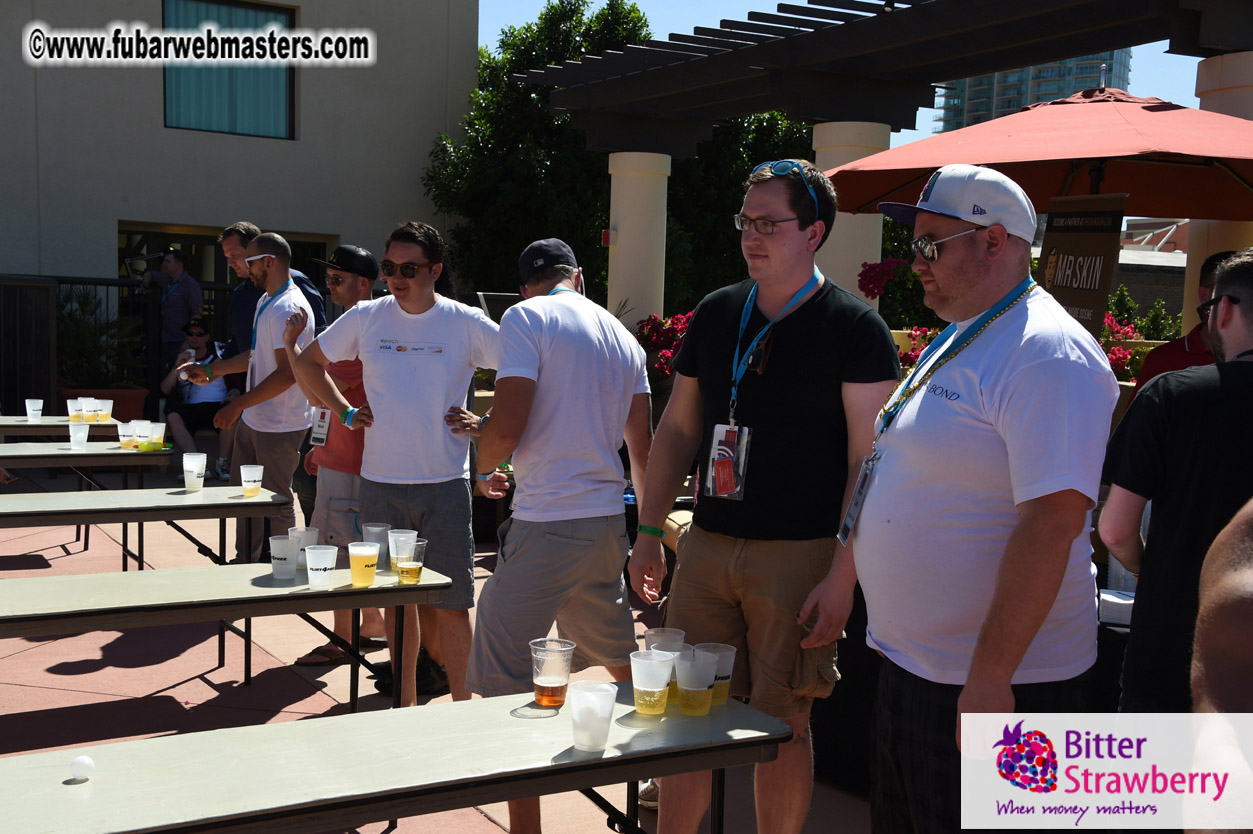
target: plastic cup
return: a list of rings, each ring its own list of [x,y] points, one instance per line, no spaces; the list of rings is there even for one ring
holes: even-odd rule
[[[113,400],[109,399],[100,399],[98,402],[99,421],[104,422],[112,419],[112,414]]]
[[[695,650],[714,654],[717,658],[717,664],[712,693],[711,705],[716,706],[725,705],[727,701],[733,672],[736,650],[734,646],[717,643],[701,643],[694,646]]]
[[[377,566],[380,549],[378,542],[353,542],[348,545],[352,586],[356,588],[368,587],[373,584],[377,570]]]
[[[633,652],[631,656],[632,679],[636,712],[641,715],[663,715],[667,705],[670,680],[674,663],[674,654],[656,649]]]
[[[43,399],[26,399],[25,403],[28,422],[35,423],[41,422],[43,406]]]
[[[618,688],[611,683],[591,681],[577,681],[569,684],[568,693],[573,729],[573,741],[575,749],[586,752],[599,752],[605,750]]]
[[[712,693],[718,662],[717,654],[702,651],[693,650],[680,653],[675,660],[676,673],[678,677],[678,693],[680,710],[685,716],[703,716],[708,714],[711,705]]]
[[[543,707],[561,707],[565,701],[571,666],[572,654],[577,645],[574,641],[557,638],[541,638],[530,641],[533,673],[534,697],[537,705]]]
[[[312,545],[305,548],[306,555],[308,582],[311,589],[320,590],[327,590],[333,587],[335,566],[338,554],[338,547],[331,545]]]
[[[418,536],[417,531],[404,529],[388,529],[387,534],[387,542],[390,559],[389,563],[391,571],[396,571],[398,563],[402,561],[412,561],[413,550]]]
[[[683,652],[691,652],[693,649],[693,645],[682,642],[674,642],[664,641],[655,643],[651,648],[658,650],[669,652],[676,655]],[[677,699],[679,696],[679,691],[677,675],[677,671],[672,670],[672,674],[669,686],[669,695],[671,699]]]
[[[398,584],[405,585],[414,585],[420,582],[428,540],[424,539],[417,539],[414,543],[413,551],[407,560],[403,560],[396,564],[396,568],[398,576]]]
[[[134,433],[135,431],[131,423],[117,423],[120,449],[132,449],[136,448]]]
[[[67,400],[67,413],[69,417],[69,423],[83,422],[83,411],[80,397]]]
[[[665,642],[676,643],[680,643],[684,642],[686,635],[683,630],[670,628],[653,628],[645,631],[644,636],[645,650],[653,649],[657,643]]]
[[[161,450],[164,446],[164,434],[166,424],[161,422],[151,422],[150,435],[153,450]]]
[[[202,490],[207,461],[207,455],[203,453],[184,453],[182,457],[184,477],[185,490],[189,492],[197,492]]]
[[[152,451],[153,449],[151,442],[151,421],[143,420],[135,420],[130,423],[133,429],[135,448],[139,451]]]
[[[294,579],[297,567],[297,554],[300,544],[299,538],[288,535],[269,536],[270,545],[272,572],[272,576],[277,579]]]
[[[99,414],[99,407],[98,402],[95,398],[83,397],[80,401],[83,422],[97,422]]]
[[[83,423],[77,423],[69,425],[70,437],[70,448],[74,451],[85,451],[90,429],[90,426]]]
[[[243,497],[248,498],[259,496],[263,477],[264,469],[264,465],[243,465],[241,468],[241,478],[243,493]]]
[[[306,567],[306,557],[305,548],[312,545],[316,545],[320,529],[312,527],[289,527],[288,534],[299,538],[300,542],[297,560],[297,567]]]

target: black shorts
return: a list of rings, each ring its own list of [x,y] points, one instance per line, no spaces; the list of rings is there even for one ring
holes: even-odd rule
[[[223,402],[206,402],[193,404],[181,403],[175,406],[169,413],[179,415],[183,421],[190,434],[202,429],[214,429],[213,420],[214,416],[223,406]]]

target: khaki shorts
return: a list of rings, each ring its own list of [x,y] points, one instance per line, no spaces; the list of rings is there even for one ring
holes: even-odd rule
[[[665,626],[685,630],[687,643],[718,642],[737,647],[731,695],[750,698],[753,707],[782,720],[808,713],[813,699],[829,696],[837,679],[835,643],[812,649],[800,649],[805,632],[795,620],[810,591],[828,574],[836,546],[835,538],[800,541],[771,541],[740,539],[710,533],[693,524],[679,543],[677,566],[666,608]]]
[[[321,543],[339,548],[337,562],[338,568],[349,568],[347,547],[349,543],[362,540],[362,534],[358,522],[360,479],[359,474],[343,472],[320,465],[317,476],[317,491],[312,519],[308,526],[318,528]]]
[[[531,691],[532,679],[529,640],[547,636],[555,621],[559,636],[576,642],[571,671],[576,672],[591,666],[629,667],[631,652],[639,650],[623,574],[629,548],[623,515],[533,523],[511,517],[500,528],[500,550],[496,569],[481,591],[467,676],[467,689],[487,697]]]

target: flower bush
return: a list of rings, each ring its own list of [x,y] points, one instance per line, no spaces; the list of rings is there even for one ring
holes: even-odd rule
[[[651,315],[637,323],[634,334],[648,355],[650,377],[654,373],[668,378],[673,372],[672,363],[678,352],[689,325],[692,313],[684,314],[678,314],[664,319],[656,315]]]
[[[921,327],[914,325],[908,334],[910,339],[911,346],[909,351],[898,351],[902,368],[908,369],[916,365],[921,353],[940,333],[942,329]]]
[[[889,257],[877,263],[867,263],[863,262],[861,271],[858,275],[858,287],[865,297],[872,300],[880,297],[884,293],[887,283],[896,276],[902,267],[907,267],[909,262],[903,259]]]
[[[1104,319],[1104,323],[1099,341],[1106,354],[1112,370],[1119,381],[1134,382],[1149,348],[1142,346],[1131,348],[1126,345],[1126,341],[1140,341],[1142,337],[1135,325],[1129,320],[1119,321],[1112,312],[1106,311]]]

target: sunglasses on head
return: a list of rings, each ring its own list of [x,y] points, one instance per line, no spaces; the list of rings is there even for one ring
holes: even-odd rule
[[[384,276],[391,277],[395,276],[398,271],[404,278],[409,279],[414,278],[419,270],[435,265],[431,262],[420,264],[408,263],[397,264],[389,260],[383,260],[380,264],[380,270]]]
[[[816,219],[820,214],[817,197],[813,188],[805,177],[804,171],[798,162],[790,160],[782,160],[770,162],[764,162],[756,166],[751,173],[755,174],[768,166],[774,176],[786,176],[793,171],[797,172],[809,193],[813,202]]]

